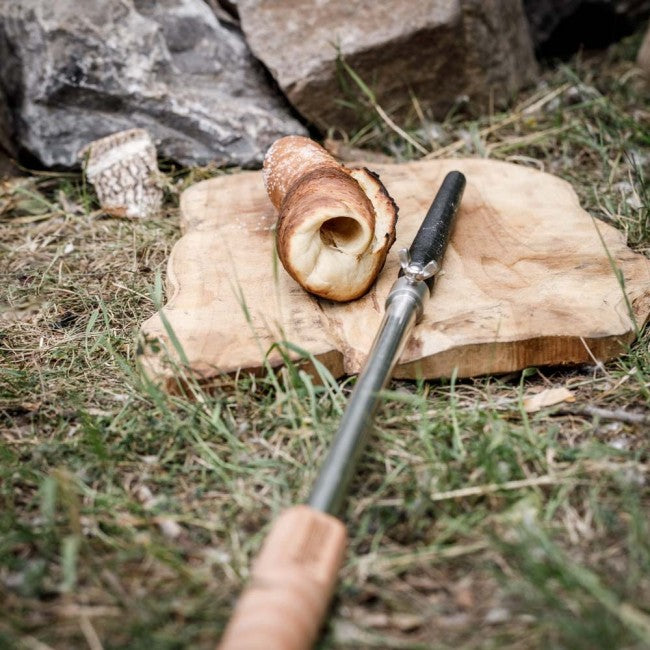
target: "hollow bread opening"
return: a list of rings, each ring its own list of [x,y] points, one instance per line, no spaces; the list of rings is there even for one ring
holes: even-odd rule
[[[328,219],[321,224],[320,231],[320,235],[322,242],[326,245],[334,247],[344,252],[356,253],[363,238],[363,229],[359,223],[351,217],[340,216]]]

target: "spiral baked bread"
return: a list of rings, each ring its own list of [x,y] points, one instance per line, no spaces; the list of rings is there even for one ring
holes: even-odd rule
[[[267,153],[264,162],[264,180],[269,197],[279,213],[277,228],[277,248],[279,257],[287,272],[309,292],[331,300],[346,301],[358,298],[368,291],[384,264],[388,251],[395,240],[397,207],[376,175],[366,169],[348,169],[336,162],[324,148],[306,137],[289,136],[275,142]]]

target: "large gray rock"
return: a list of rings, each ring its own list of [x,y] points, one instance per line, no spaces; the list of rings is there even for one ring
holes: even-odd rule
[[[13,154],[15,153],[12,135],[12,120],[1,85],[0,87],[0,151],[3,151],[8,154]]]
[[[530,24],[531,35],[537,52],[543,56],[566,56],[576,51],[581,47],[594,48],[603,47],[638,28],[641,20],[650,15],[650,0],[523,0],[524,8]]]
[[[87,143],[107,134],[134,127],[145,127],[158,142],[159,153],[185,164],[217,162],[248,166],[259,163],[271,142],[289,133],[304,133],[304,128],[291,115],[285,100],[273,89],[259,63],[253,59],[239,31],[220,22],[203,0],[48,0],[22,0],[18,2],[0,2],[0,56],[0,82],[16,105],[14,120],[17,143],[49,166],[78,164],[78,151]]]
[[[507,98],[521,86],[533,78],[536,68],[532,47],[520,0],[396,0],[381,2],[374,0],[332,0],[317,2],[310,0],[238,0],[237,5],[242,27],[252,51],[269,69],[291,102],[301,114],[321,128],[334,127],[352,128],[359,124],[354,110],[344,106],[337,62],[338,52],[375,93],[378,103],[390,113],[403,113],[412,106],[412,94],[437,117],[443,117],[460,95],[467,95],[480,106],[486,106],[490,95],[498,101]]]
[[[13,129],[11,115],[8,108],[2,87],[0,85],[0,179],[6,176],[13,175],[17,171],[12,161],[16,153],[12,136]]]

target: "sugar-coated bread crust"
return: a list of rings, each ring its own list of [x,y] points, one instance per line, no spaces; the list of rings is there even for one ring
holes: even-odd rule
[[[266,154],[263,165],[264,182],[269,196],[274,206],[279,210],[283,199],[292,185],[299,179],[314,169],[327,167],[340,168],[339,163],[322,147],[314,141],[302,136],[287,136],[276,141],[269,149]]]
[[[283,266],[295,280],[311,293],[334,301],[348,301],[359,297],[368,291],[383,266],[388,252],[395,239],[397,207],[376,175],[366,169],[351,170],[341,165],[324,149],[310,139],[299,136],[289,136],[277,141],[269,150],[264,161],[264,180],[270,199],[279,212],[277,231],[277,251]]]

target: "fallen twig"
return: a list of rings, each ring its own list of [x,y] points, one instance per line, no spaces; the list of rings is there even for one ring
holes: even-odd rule
[[[463,498],[471,496],[480,496],[501,491],[508,491],[531,487],[546,485],[552,485],[571,481],[575,482],[578,479],[572,479],[568,477],[544,475],[546,476],[534,477],[527,479],[514,480],[502,483],[495,483],[456,489],[444,492],[433,493],[429,498],[433,501],[439,501],[453,499]]]
[[[479,552],[489,548],[489,543],[484,541],[448,546],[435,546],[408,553],[398,554],[392,554],[388,556],[379,556],[373,553],[358,558],[351,563],[367,575],[379,575],[388,571],[399,570],[417,564],[431,565],[434,561],[452,559]]]
[[[555,414],[566,415],[585,415],[607,420],[611,420],[634,424],[646,424],[650,425],[650,413],[636,412],[630,412],[623,409],[614,409],[612,410],[590,405],[578,406],[574,406],[567,408],[563,407],[555,411]]]

